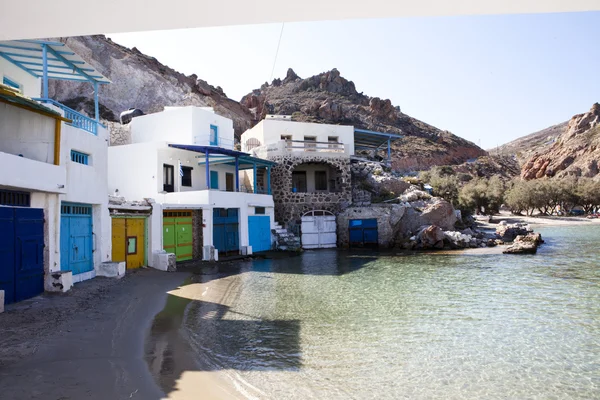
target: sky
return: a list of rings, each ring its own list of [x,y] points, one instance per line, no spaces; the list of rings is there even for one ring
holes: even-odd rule
[[[145,32],[106,35],[117,43],[138,49],[186,75],[194,74],[214,86],[221,86],[229,98],[237,100],[265,82],[284,77],[290,66],[302,79],[337,67],[343,77],[354,82],[358,91],[373,97],[388,98],[406,114],[467,139],[487,149],[569,119],[574,115],[588,111],[594,102],[600,102],[600,12],[583,13],[401,18],[288,23]]]

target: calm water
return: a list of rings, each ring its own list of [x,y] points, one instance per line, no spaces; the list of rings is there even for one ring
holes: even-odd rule
[[[183,330],[192,344],[194,356],[210,370],[220,371],[247,397],[279,399],[457,399],[467,398],[536,399],[600,398],[600,227],[540,228],[547,242],[535,256],[483,255],[378,255],[370,252],[348,253],[333,251],[312,251],[291,259],[254,261],[245,265],[240,273],[203,284],[201,301],[194,301],[187,307]]]

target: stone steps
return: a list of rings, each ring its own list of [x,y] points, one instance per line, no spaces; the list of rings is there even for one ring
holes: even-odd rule
[[[278,250],[287,251],[299,251],[301,248],[301,242],[300,238],[285,228],[282,227],[280,223],[275,223],[272,232],[275,236],[276,240],[276,245]]]

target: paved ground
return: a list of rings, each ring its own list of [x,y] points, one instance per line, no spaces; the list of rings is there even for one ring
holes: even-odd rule
[[[144,356],[144,346],[145,338],[154,317],[164,307],[168,291],[178,287],[190,273],[166,273],[153,270],[140,270],[120,280],[100,278],[77,284],[70,293],[59,295],[45,295],[7,307],[5,313],[0,314],[0,399],[50,399],[54,400],[81,399],[160,399],[163,395],[149,373]]]

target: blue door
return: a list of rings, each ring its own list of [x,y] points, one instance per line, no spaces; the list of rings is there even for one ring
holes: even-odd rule
[[[75,275],[91,271],[93,270],[92,229],[92,206],[88,205],[67,203],[62,203],[61,210],[61,231],[60,235],[61,249],[61,270],[66,271],[71,271]]]
[[[215,208],[213,211],[213,240],[214,246],[220,253],[239,252],[239,222],[238,209],[228,208],[230,209],[220,208]]]
[[[44,269],[43,264],[44,232],[44,218],[42,209],[0,207],[0,290],[5,290],[5,303],[11,303],[33,297],[43,292]]]
[[[210,145],[213,146],[218,146],[219,142],[218,133],[218,127],[214,125],[210,125]]]
[[[357,219],[349,221],[349,245],[355,247],[376,247],[378,244],[378,236],[377,219]]]
[[[255,252],[267,251],[271,249],[271,241],[270,220],[270,216],[248,216],[248,223],[249,243],[252,247],[252,251]]]
[[[210,189],[219,189],[219,178],[218,171],[210,171]]]

